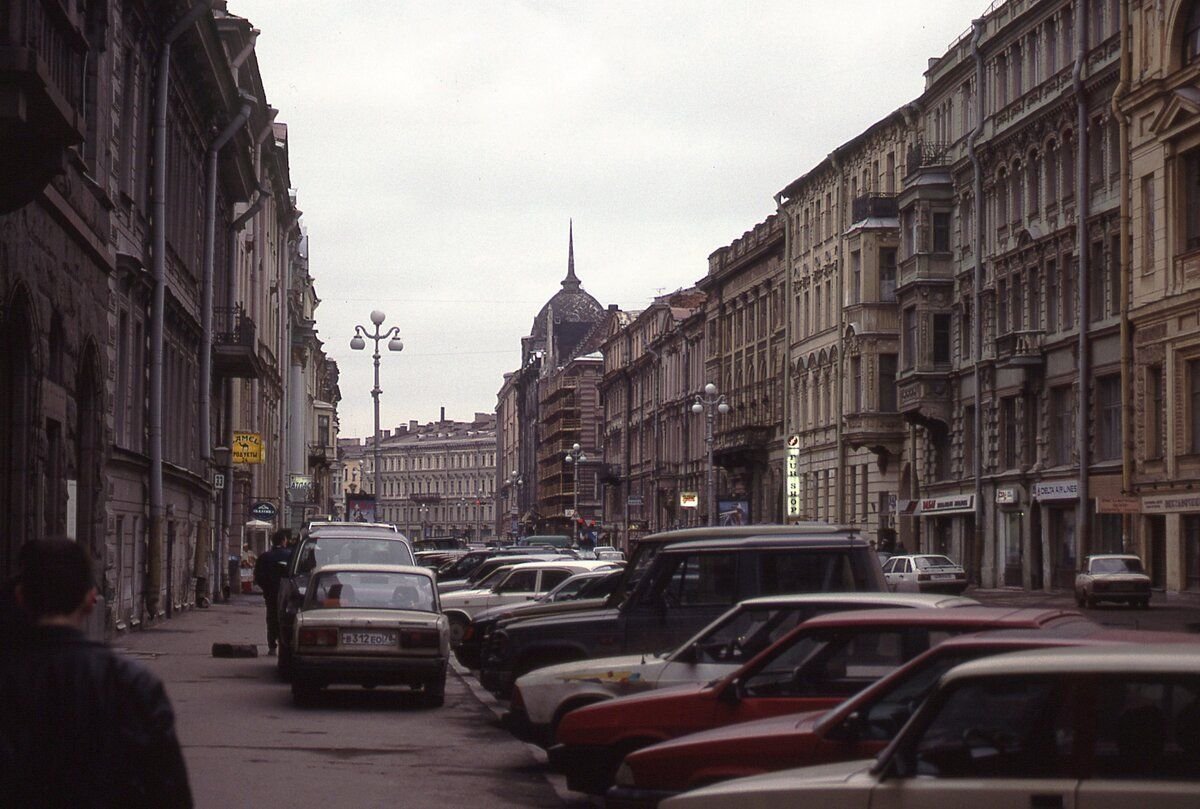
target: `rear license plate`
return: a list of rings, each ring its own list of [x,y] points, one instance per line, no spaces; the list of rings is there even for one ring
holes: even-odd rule
[[[341,631],[341,645],[346,646],[361,646],[370,647],[393,646],[398,645],[398,637],[396,632],[372,631]]]
[[[933,574],[933,579],[940,580],[947,580],[956,578],[956,574],[950,573],[943,573],[939,574]]]

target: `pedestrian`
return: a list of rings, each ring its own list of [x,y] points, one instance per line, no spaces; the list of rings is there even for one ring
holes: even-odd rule
[[[16,643],[7,643],[0,664],[0,790],[5,806],[112,808],[121,807],[192,807],[192,799],[184,761],[174,730],[174,713],[161,681],[145,667],[84,636],[83,629],[97,599],[90,556],[82,546],[66,538],[35,540],[22,547],[13,597],[28,622],[28,630]]]
[[[266,605],[266,613],[268,648],[268,655],[275,655],[278,641],[278,598],[281,580],[286,574],[286,569],[293,551],[285,545],[289,532],[285,529],[278,529],[271,537],[272,548],[257,558],[254,571],[254,582],[261,589]]]

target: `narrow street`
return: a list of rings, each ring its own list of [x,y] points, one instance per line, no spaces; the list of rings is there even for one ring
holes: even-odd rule
[[[531,750],[498,727],[494,716],[453,672],[448,678],[445,708],[422,709],[397,689],[328,691],[318,708],[294,709],[289,688],[275,677],[275,657],[220,659],[211,656],[213,642],[258,643],[265,653],[264,607],[260,596],[237,596],[230,603],[178,614],[165,624],[118,638],[116,645],[163,677],[177,714],[177,726],[197,807],[286,806],[298,809],[340,807],[543,807],[588,806],[585,801],[563,801],[547,781]]]

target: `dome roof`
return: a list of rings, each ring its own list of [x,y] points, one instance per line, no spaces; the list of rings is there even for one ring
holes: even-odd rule
[[[561,283],[562,288],[544,305],[535,318],[530,333],[531,337],[544,339],[548,333],[548,317],[553,316],[555,324],[594,324],[603,318],[604,308],[595,298],[582,289],[580,282],[575,274],[573,250],[573,222],[569,232],[569,250],[567,275]]]

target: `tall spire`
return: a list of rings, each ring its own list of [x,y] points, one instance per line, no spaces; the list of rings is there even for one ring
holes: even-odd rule
[[[569,245],[568,268],[567,276],[561,283],[564,290],[573,291],[579,291],[581,285],[575,274],[573,244],[573,218],[569,220]]]

